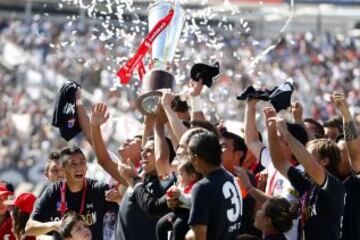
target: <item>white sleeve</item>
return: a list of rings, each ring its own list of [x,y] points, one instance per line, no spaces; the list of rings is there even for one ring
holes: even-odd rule
[[[190,208],[191,206],[191,194],[185,194],[181,192],[179,197],[179,201],[183,203],[181,207],[186,208]]]
[[[267,169],[270,163],[271,163],[271,159],[269,149],[267,147],[263,147],[260,153],[260,160],[259,158],[260,163],[263,167]]]

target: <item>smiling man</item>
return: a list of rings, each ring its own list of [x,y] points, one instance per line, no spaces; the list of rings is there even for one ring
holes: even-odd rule
[[[67,211],[74,211],[82,216],[84,220],[90,227],[94,239],[103,240],[103,218],[105,213],[109,211],[117,211],[118,205],[105,201],[105,191],[110,190],[107,184],[100,183],[95,180],[85,178],[87,167],[85,156],[79,147],[68,147],[60,151],[60,162],[61,166],[64,170],[65,176],[65,180],[54,183],[47,187],[37,202],[34,210],[26,227],[26,235],[37,236],[52,232],[58,232],[61,223],[60,219]]]

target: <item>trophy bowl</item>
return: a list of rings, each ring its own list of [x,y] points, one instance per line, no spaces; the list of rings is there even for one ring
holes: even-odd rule
[[[168,26],[161,32],[154,41],[151,47],[151,70],[145,74],[142,85],[141,94],[136,101],[136,106],[140,112],[146,115],[155,115],[159,104],[162,93],[158,89],[165,89],[165,88],[173,90],[175,86],[175,79],[170,69],[171,69],[170,65],[174,58],[177,44],[180,38],[185,21],[185,11],[179,4],[164,0],[159,0],[150,5],[148,12],[149,33],[158,22],[168,14],[170,9],[174,9],[174,14],[172,19]]]

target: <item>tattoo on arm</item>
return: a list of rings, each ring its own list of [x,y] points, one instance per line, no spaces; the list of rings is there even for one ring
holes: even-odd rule
[[[352,121],[344,123],[344,130],[345,140],[346,142],[355,140],[359,135],[356,128],[355,123]]]

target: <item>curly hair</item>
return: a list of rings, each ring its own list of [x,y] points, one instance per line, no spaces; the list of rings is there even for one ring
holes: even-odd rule
[[[64,215],[62,219],[62,223],[60,228],[59,233],[62,238],[68,238],[72,237],[71,234],[71,232],[73,228],[77,222],[81,221],[85,222],[83,219],[80,215],[73,211],[69,211]]]
[[[276,197],[269,199],[266,204],[265,213],[264,215],[270,218],[272,222],[274,229],[281,233],[285,232],[291,229],[293,222],[292,224],[293,219],[297,218],[298,214],[298,205],[291,205],[289,201],[284,198]]]

